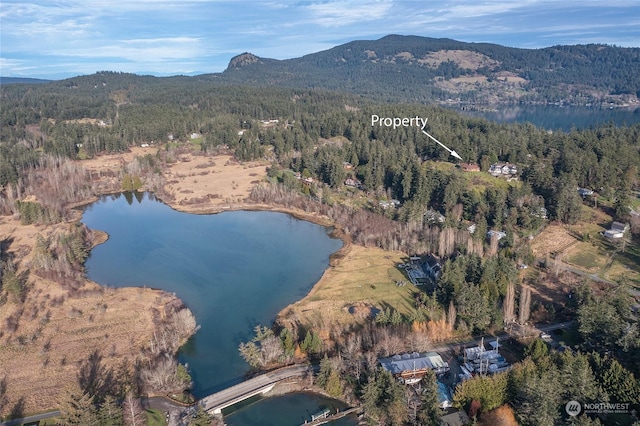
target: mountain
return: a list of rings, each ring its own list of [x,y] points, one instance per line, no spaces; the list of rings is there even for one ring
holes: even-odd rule
[[[385,100],[419,102],[429,101],[475,103],[532,103],[623,104],[637,102],[640,95],[640,49],[597,44],[551,47],[539,49],[520,49],[485,43],[467,43],[453,40],[411,36],[389,35],[378,40],[350,42],[327,50],[288,60],[278,60],[263,58],[247,53],[233,57],[223,75],[225,80],[236,84],[269,85],[302,88],[318,88],[352,92]]]
[[[27,84],[41,84],[48,83],[53,80],[37,79],[38,78],[15,77],[0,77],[0,85],[15,84],[20,84],[18,83]]]

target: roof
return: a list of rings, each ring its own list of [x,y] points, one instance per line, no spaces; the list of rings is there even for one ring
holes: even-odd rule
[[[448,426],[462,426],[470,423],[470,420],[466,413],[462,411],[458,411],[445,415],[440,418],[443,425]]]
[[[438,401],[441,406],[446,405],[451,406],[452,397],[451,393],[449,389],[445,384],[438,381],[437,380],[438,394]]]
[[[605,230],[603,234],[605,237],[614,238],[620,238],[624,237],[624,231],[622,230],[615,230],[611,229],[609,230]]]
[[[611,226],[611,230],[619,231],[623,231],[623,232],[627,230],[629,225],[614,221]]]
[[[435,267],[435,266],[439,265],[440,262],[439,259],[434,256],[435,255],[430,254],[427,258],[426,261],[427,265],[431,268]]]
[[[473,163],[463,163],[459,166],[465,171],[480,171],[480,167],[477,164]]]
[[[410,354],[396,355],[391,357],[378,359],[381,366],[393,374],[399,374],[406,371],[425,369],[434,369],[446,367],[449,365],[444,362],[438,353],[432,352],[422,354],[415,352]]]
[[[506,232],[500,231],[490,230],[487,232],[487,236],[490,238],[495,235],[498,240],[499,240],[507,235]]]

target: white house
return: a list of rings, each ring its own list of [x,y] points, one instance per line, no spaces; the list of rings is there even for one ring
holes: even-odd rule
[[[487,238],[491,239],[491,238],[495,236],[495,237],[498,241],[503,238],[507,236],[506,232],[501,231],[489,230],[487,233]]]
[[[613,222],[609,230],[605,230],[603,233],[604,236],[611,239],[618,239],[623,238],[626,232],[630,229],[629,224],[625,224],[618,222]]]

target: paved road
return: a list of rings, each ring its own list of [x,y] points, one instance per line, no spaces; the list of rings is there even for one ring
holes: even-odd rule
[[[609,284],[616,285],[617,283],[613,281],[605,279],[595,274],[590,273],[566,264],[567,263],[560,262],[551,267],[557,267],[562,270],[571,272],[578,275],[586,277],[596,282],[601,282]],[[640,298],[640,290],[633,288],[629,288],[628,290],[632,297]],[[540,258],[536,260],[539,263],[544,261],[544,259]]]
[[[431,351],[441,352],[466,347],[473,345],[478,345],[481,343],[483,338],[487,341],[498,339],[504,340],[513,337],[507,333],[502,333],[498,335],[486,335],[463,342],[454,342],[434,347]],[[541,332],[548,332],[559,329],[567,328],[577,323],[573,321],[534,327]]]
[[[312,368],[317,370],[317,366],[297,365],[282,368],[255,377],[202,399],[201,403],[205,403],[205,409],[210,409],[237,398],[254,392],[262,387],[295,377],[304,377]],[[142,398],[144,405],[164,412],[176,413],[185,409],[185,407],[167,398],[161,397]],[[506,333],[502,333],[496,336],[488,335],[462,342],[454,342],[434,347],[431,351],[445,351],[479,344],[483,337],[489,341],[496,338],[505,339],[512,337]],[[24,418],[2,422],[0,426],[18,426],[24,423],[34,422],[61,415],[59,411],[50,412]],[[558,329],[567,328],[575,324],[575,321],[566,322],[536,327],[540,332],[548,332]]]
[[[256,392],[262,388],[276,383],[280,381],[295,377],[301,377],[307,374],[311,367],[306,365],[295,365],[297,366],[286,367],[263,374],[201,399],[200,404],[202,404],[206,410],[209,410],[242,397]]]
[[[24,418],[0,422],[0,426],[18,426],[27,423],[33,423],[50,418],[56,417],[61,415],[61,411],[53,411],[45,413],[31,416],[29,416]]]

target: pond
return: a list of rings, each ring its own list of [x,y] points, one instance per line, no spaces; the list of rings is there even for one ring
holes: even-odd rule
[[[108,232],[109,240],[93,249],[86,263],[88,277],[101,284],[115,287],[146,286],[176,293],[193,312],[201,329],[182,349],[179,355],[180,361],[188,364],[194,381],[193,394],[198,398],[240,382],[249,367],[237,352],[239,343],[250,339],[257,324],[270,325],[280,310],[305,296],[327,268],[330,255],[342,247],[342,241],[330,237],[330,229],[281,213],[258,211],[236,211],[210,215],[196,215],[175,211],[149,193],[139,194],[124,193],[105,197],[85,209],[82,220],[88,227]]]

